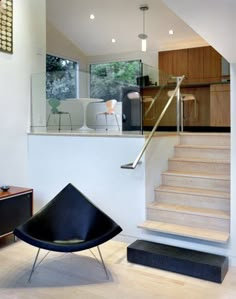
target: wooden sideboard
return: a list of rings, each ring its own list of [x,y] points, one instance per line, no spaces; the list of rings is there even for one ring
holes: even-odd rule
[[[7,191],[0,191],[0,237],[4,236],[13,232],[14,228],[23,223],[32,216],[33,208],[33,191],[32,189],[10,186],[10,189]]]

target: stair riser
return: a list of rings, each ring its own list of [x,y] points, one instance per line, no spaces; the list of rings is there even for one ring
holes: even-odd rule
[[[155,194],[155,198],[157,202],[162,203],[178,205],[196,207],[196,208],[200,208],[217,209],[230,212],[230,203],[229,199],[212,197],[200,195],[195,195],[179,193],[163,191],[156,191]]]
[[[230,160],[230,150],[228,149],[206,149],[190,148],[186,148],[176,147],[175,150],[175,157],[195,158],[204,158],[215,159]]]
[[[230,172],[230,164],[228,163],[217,163],[209,162],[207,163],[203,162],[181,161],[169,160],[168,165],[169,165],[168,170],[171,171],[178,171],[195,173],[214,174],[228,175]]]
[[[202,145],[219,145],[230,146],[230,135],[218,134],[212,135],[205,134],[207,135],[200,135],[194,134],[192,135],[181,135],[180,138],[180,144]]]
[[[152,221],[156,221],[176,224],[179,225],[187,225],[191,227],[205,228],[210,229],[226,232],[228,232],[230,224],[228,219],[224,219],[212,217],[208,217],[200,215],[188,214],[180,212],[171,211],[158,209],[147,208],[147,219]]]
[[[182,176],[174,175],[162,174],[162,183],[163,185],[172,186],[184,187],[188,186],[192,188],[199,188],[217,191],[229,192],[230,190],[230,181],[228,180],[212,179],[196,177],[188,176]]]

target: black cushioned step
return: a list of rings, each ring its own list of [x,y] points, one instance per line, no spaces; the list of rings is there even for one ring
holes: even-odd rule
[[[128,246],[127,251],[127,258],[129,262],[161,269],[178,273],[202,279],[214,282],[221,283],[223,280],[228,270],[228,258],[223,256],[201,252],[157,243],[142,240],[138,240]]]

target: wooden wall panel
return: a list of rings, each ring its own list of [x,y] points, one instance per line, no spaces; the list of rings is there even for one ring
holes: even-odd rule
[[[188,68],[188,53],[187,49],[183,49],[185,50],[179,50],[169,51],[159,52],[159,69],[165,73],[174,76],[180,76],[184,75],[187,76]]]
[[[211,47],[203,47],[203,53],[204,61],[203,68],[204,78],[204,82],[217,82],[221,81],[221,55],[215,50]]]
[[[175,76],[179,76],[186,75],[184,76],[188,77],[188,50],[186,49],[182,49],[184,50],[174,50],[173,53],[172,70],[171,74]]]
[[[226,126],[226,127],[230,126],[230,84],[212,84],[210,90],[210,125],[213,126]]]
[[[188,73],[187,82],[190,83],[198,82],[202,82],[202,78],[204,78],[204,72],[203,61],[204,53],[203,48],[190,48],[192,49],[188,49]]]

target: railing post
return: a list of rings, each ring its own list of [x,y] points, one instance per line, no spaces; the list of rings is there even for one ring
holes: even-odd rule
[[[176,95],[176,117],[177,131],[179,134],[180,130],[180,104],[181,98],[180,91],[180,87],[179,83],[182,78],[183,77],[176,77],[176,84],[178,87]]]

